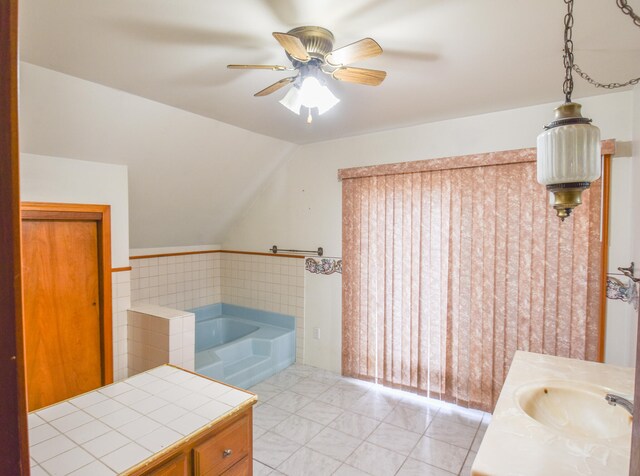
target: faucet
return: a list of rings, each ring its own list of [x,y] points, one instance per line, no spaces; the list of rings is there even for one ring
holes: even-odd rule
[[[609,393],[605,395],[605,399],[610,405],[614,406],[619,405],[629,412],[633,416],[634,403],[633,402],[618,395]]]

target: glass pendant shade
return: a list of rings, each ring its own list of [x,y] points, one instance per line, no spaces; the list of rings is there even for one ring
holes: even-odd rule
[[[279,102],[293,112],[299,116],[302,104],[300,89],[296,86],[291,87],[287,93]]]
[[[557,212],[558,216],[564,220],[570,214],[572,209],[581,204],[581,192],[588,188],[591,182],[599,178],[601,173],[601,153],[600,132],[598,128],[590,124],[590,119],[583,118],[580,113],[581,106],[576,103],[566,103],[556,108],[556,117],[537,138],[537,181],[546,186],[551,193],[551,202]]]
[[[327,86],[323,85],[313,75],[305,78],[300,87],[295,86],[290,89],[280,102],[282,104],[294,113],[299,115],[302,106],[309,108],[317,108],[319,116],[337,104],[340,100],[334,96]]]
[[[537,179],[539,183],[546,185],[562,183],[585,182],[591,182],[599,178],[601,171],[601,152],[600,133],[599,128],[587,123],[561,125],[547,129],[537,137]]]
[[[309,108],[317,107],[320,115],[330,109],[338,103],[339,99],[334,96],[328,88],[320,83],[317,78],[312,76],[305,78],[300,89],[300,93],[302,98],[302,105]]]

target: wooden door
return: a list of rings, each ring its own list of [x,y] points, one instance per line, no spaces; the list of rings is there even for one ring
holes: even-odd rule
[[[27,391],[28,407],[31,411],[97,388],[111,381],[106,374],[104,348],[104,281],[102,277],[101,222],[95,214],[64,213],[47,211],[31,216],[23,214],[22,228],[23,250],[22,257]]]

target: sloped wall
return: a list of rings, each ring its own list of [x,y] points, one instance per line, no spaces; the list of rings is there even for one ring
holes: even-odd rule
[[[20,135],[22,152],[107,163],[127,165],[129,173],[130,243],[132,248],[193,245],[217,243],[235,217],[294,146],[290,143],[261,135],[137,96],[23,62],[20,66]]]

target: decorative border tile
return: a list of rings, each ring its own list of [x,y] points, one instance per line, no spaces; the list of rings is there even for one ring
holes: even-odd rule
[[[318,259],[314,258],[305,258],[305,269],[309,272],[313,274],[319,274],[330,275],[336,273],[342,274],[342,259],[326,258],[322,258]]]
[[[638,294],[636,284],[630,280],[626,285],[621,281],[615,277],[607,276],[607,283],[606,294],[608,299],[621,300],[624,302],[628,302],[632,304],[637,311],[638,307]]]

